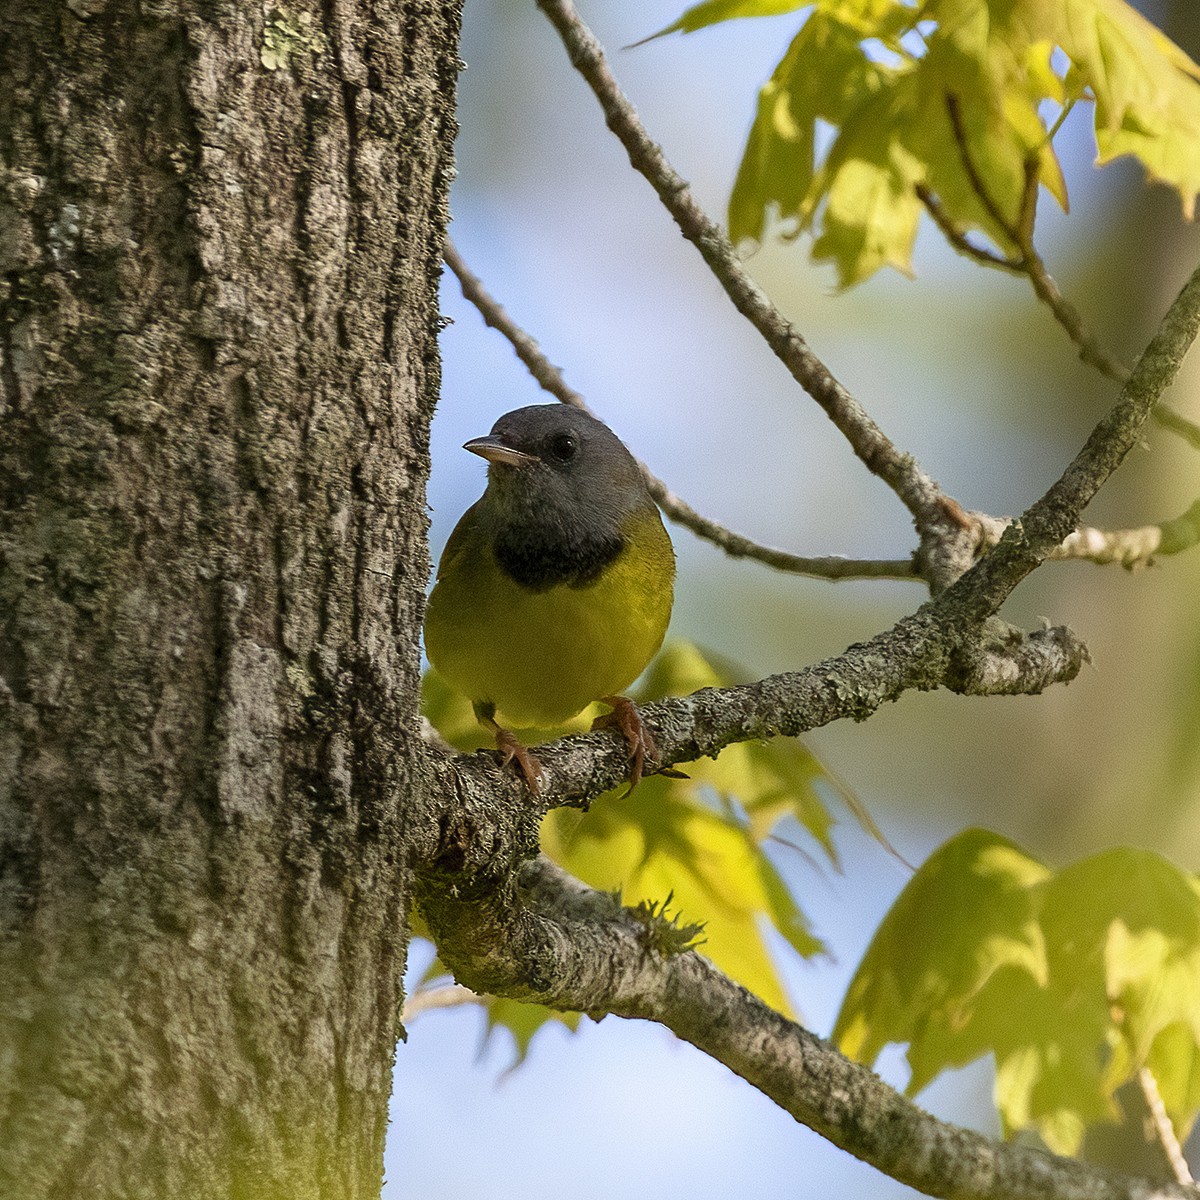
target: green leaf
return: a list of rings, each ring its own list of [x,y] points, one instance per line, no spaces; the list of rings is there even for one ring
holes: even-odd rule
[[[1053,874],[997,835],[969,830],[939,849],[912,879],[879,928],[850,986],[833,1035],[845,1052],[871,1064],[887,1042],[907,1042],[913,1093],[944,1070],[991,1052],[996,1060],[995,1098],[1007,1134],[1033,1127],[1053,1150],[1074,1154],[1089,1123],[1118,1118],[1114,1092],[1145,1067],[1152,1072],[1179,1137],[1185,1136],[1200,1108],[1200,883],[1154,854],[1134,849],[1109,850]]]
[[[671,894],[673,911],[684,921],[704,924],[702,954],[781,1012],[791,1011],[764,936],[762,922],[766,918],[800,954],[811,957],[824,949],[772,864],[744,827],[698,802],[689,782],[651,777],[625,800],[610,792],[596,801],[586,815],[564,812],[551,813],[543,828],[543,849],[560,865],[593,888],[620,892],[626,904],[661,901]]]
[[[706,0],[688,9],[675,21],[633,45],[640,45],[675,32],[689,33],[714,24],[735,19],[778,15],[808,7],[813,0]]]
[[[1154,1077],[1166,1110],[1180,1141],[1186,1140],[1195,1124],[1195,1115],[1200,1112],[1200,1048],[1193,1029],[1186,1022],[1177,1022],[1164,1027],[1154,1040],[1147,1058],[1146,1065]]]
[[[1046,933],[1052,973],[1069,1004],[1080,1004],[1100,993],[1104,998],[1112,1057],[1104,1075],[1109,1093],[1153,1059],[1163,1063],[1163,1046],[1177,1045],[1180,1038],[1190,1039],[1193,1059],[1200,1040],[1200,884],[1157,855],[1141,850],[1115,849],[1066,868],[1047,889],[1041,920]],[[1178,1130],[1186,1131],[1195,1116],[1193,1067],[1187,1078],[1166,1089],[1174,1094],[1163,1101]],[[1155,1054],[1156,1041],[1166,1038]]]
[[[804,228],[812,214],[804,202],[812,187],[817,120],[837,126],[845,122],[853,108],[881,88],[889,72],[868,60],[860,44],[862,33],[845,23],[817,12],[804,24],[759,95],[758,110],[729,204],[730,237],[736,243],[748,238],[760,241],[771,209],[782,219],[796,218]]]
[[[1181,517],[1161,523],[1161,541],[1158,550],[1158,554],[1174,554],[1190,548],[1200,541],[1200,500],[1197,500]]]
[[[1047,15],[1056,42],[1063,48],[1094,94],[1096,104],[1095,127],[1101,165],[1123,154],[1132,154],[1142,162],[1151,176],[1179,190],[1186,218],[1192,219],[1200,184],[1200,68],[1174,43],[1122,0],[1069,0]]]
[[[573,1032],[578,1028],[580,1014],[559,1012],[543,1006],[489,996],[480,996],[476,999],[486,1018],[484,1042],[492,1040],[498,1031],[503,1030],[513,1037],[514,1059],[505,1069],[507,1073],[520,1065],[527,1057],[532,1040],[536,1033],[550,1022],[557,1021]],[[449,971],[435,954],[417,982],[417,992],[430,988],[436,983],[449,983],[451,978]],[[416,935],[432,942],[422,920],[413,930]]]
[[[940,848],[911,879],[880,926],[850,984],[832,1035],[845,1054],[870,1065],[889,1042],[907,1042],[912,1075],[909,1092],[916,1092],[947,1066],[961,1066],[985,1052],[986,1032],[1016,994],[1026,990],[1022,978],[1040,985],[1046,974],[1044,950],[1032,903],[1031,886],[1045,878],[1048,870],[1001,836],[974,828],[959,835]],[[980,1024],[972,1023],[981,1008]]]
[[[485,1041],[492,1039],[499,1030],[505,1030],[513,1039],[515,1057],[505,1070],[510,1072],[522,1064],[528,1056],[534,1036],[552,1022],[560,1023],[572,1032],[577,1031],[581,1014],[560,1012],[541,1005],[488,996],[484,1002],[486,1020]]]
[[[905,274],[911,274],[911,259],[922,208],[915,189],[924,172],[921,161],[896,137],[894,115],[897,105],[908,103],[904,87],[891,87],[860,110],[839,135],[820,174],[814,179],[801,209],[811,214],[819,201],[823,202],[819,231],[811,249],[814,260],[835,263],[840,287],[846,288],[866,278],[886,264]]]
[[[429,668],[422,677],[421,694],[421,710],[433,727],[454,748],[464,751],[478,748],[486,742],[482,729],[476,718],[470,701],[452,688],[436,670]]]
[[[729,204],[730,238],[760,240],[772,222],[785,238],[812,231],[814,258],[835,262],[842,287],[861,281],[885,264],[907,273],[922,203],[918,188],[935,198],[949,222],[963,232],[978,230],[1009,255],[1019,254],[1018,233],[1024,227],[1027,171],[1066,209],[1068,192],[1053,145],[1048,109],[1094,100],[1099,163],[1132,153],[1153,177],[1177,189],[1189,218],[1200,186],[1200,68],[1123,0],[930,0],[917,7],[894,0],[821,0],[806,20],[763,89]],[[1069,63],[1061,75],[1053,68],[1056,47]]]
[[[834,867],[839,862],[832,838],[833,818],[817,789],[819,783],[833,784],[819,762],[798,739],[777,738],[765,743],[739,743],[726,748],[717,760],[704,760],[688,765],[692,792],[707,784],[724,803],[744,810],[751,835],[756,844],[773,836],[780,821],[791,816],[812,836]],[[747,673],[712,652],[680,640],[668,644],[651,667],[635,697],[643,704],[671,695],[686,695],[705,687],[719,687],[745,682]],[[872,826],[867,831],[879,834]]]

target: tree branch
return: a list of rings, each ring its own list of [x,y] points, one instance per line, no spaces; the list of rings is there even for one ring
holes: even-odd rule
[[[1117,563],[1129,569],[1150,564],[1156,555],[1169,555],[1182,552],[1200,542],[1200,499],[1177,518],[1160,523],[1126,529],[1106,530],[1080,525],[1048,556],[1048,561],[1082,560],[1101,565]],[[1012,518],[995,518],[973,512],[980,525],[985,544],[989,546],[997,544]]]
[[[527,864],[516,887],[463,903],[434,883],[421,901],[446,963],[475,989],[599,1017],[609,1014],[655,1020],[744,1078],[796,1119],[836,1145],[892,1177],[930,1195],[969,1200],[1194,1200],[1198,1192],[1176,1184],[1156,1187],[1013,1143],[1001,1143],[936,1119],[823,1040],[768,1007],[694,951],[662,955],[645,918],[619,906],[614,897],[589,890],[543,858]]]
[[[653,498],[668,518],[725,551],[731,557],[752,559],[783,572],[836,581],[850,579],[919,579],[913,558],[890,560],[856,560],[838,556],[804,557],[757,543],[703,516],[670,489],[639,461],[641,471]],[[464,296],[480,313],[486,325],[503,335],[537,383],[560,401],[590,412],[582,395],[570,387],[560,369],[548,359],[535,339],[514,321],[468,266],[449,239],[444,248],[445,261],[459,281]]]
[[[659,146],[653,142],[610,71],[601,46],[569,0],[538,0],[538,4],[559,33],[573,65],[585,79],[600,103],[608,125],[624,147],[634,168],[647,179],[686,237],[694,245],[739,312],[749,320],[803,388],[816,400],[870,471],[885,481],[911,512],[922,537],[935,530],[945,537],[969,525],[958,503],[946,495],[911,455],[901,452],[805,342],[804,338],[779,312],[747,272],[725,234],[697,203],[685,181],[674,171]]]

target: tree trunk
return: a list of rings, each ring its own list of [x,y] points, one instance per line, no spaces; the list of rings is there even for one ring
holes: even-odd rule
[[[303,0],[273,8],[225,0],[0,0],[0,1039],[0,1195],[25,1198],[378,1197],[407,922],[404,803],[419,803],[418,635],[427,569],[424,502],[428,424],[438,386],[436,290],[451,151],[458,14],[456,0]]]

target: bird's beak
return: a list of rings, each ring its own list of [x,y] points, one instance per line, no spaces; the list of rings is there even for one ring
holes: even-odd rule
[[[464,444],[463,448],[484,458],[490,463],[500,463],[520,468],[539,462],[539,456],[517,450],[507,445],[497,436],[490,434],[489,435],[473,439]]]

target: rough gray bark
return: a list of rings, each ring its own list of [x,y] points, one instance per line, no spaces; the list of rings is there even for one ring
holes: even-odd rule
[[[438,385],[436,288],[450,159],[458,16],[456,0],[342,0],[280,7],[267,21],[311,11],[313,39],[291,38],[279,70],[263,66],[264,7],[223,0],[0,0],[0,979],[0,1195],[26,1197],[378,1197],[409,894],[396,796],[418,805],[418,629],[427,570],[424,505],[428,422]]]

